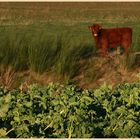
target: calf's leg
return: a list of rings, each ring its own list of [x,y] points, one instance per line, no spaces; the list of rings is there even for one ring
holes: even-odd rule
[[[130,53],[129,52],[129,50],[130,44],[128,42],[123,42],[122,45],[124,49],[126,54]]]
[[[102,40],[101,43],[101,49],[100,54],[103,58],[104,57],[108,56],[108,48],[107,50],[108,46],[107,41],[106,40]]]

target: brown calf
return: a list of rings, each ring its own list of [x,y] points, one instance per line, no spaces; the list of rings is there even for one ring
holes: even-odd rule
[[[94,24],[91,26],[89,26],[89,28],[92,32],[92,34],[95,40],[96,47],[99,49],[100,49],[101,53],[102,56],[106,56],[108,51],[108,48],[117,48],[117,46],[121,45],[124,49],[127,54],[129,49],[129,48],[132,42],[132,29],[127,27],[122,28],[118,28],[104,29],[99,25],[98,24]]]

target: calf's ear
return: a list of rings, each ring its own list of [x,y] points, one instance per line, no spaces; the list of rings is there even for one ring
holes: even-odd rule
[[[88,26],[89,29],[92,30],[91,26]]]
[[[101,25],[99,25],[99,29],[102,29]]]

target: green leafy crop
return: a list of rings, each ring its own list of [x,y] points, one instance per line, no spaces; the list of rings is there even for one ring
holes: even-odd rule
[[[0,137],[21,138],[29,138],[33,137],[42,138],[84,138],[103,137],[101,138],[110,137],[128,138],[133,137],[140,137],[140,81],[132,84],[121,84],[113,89],[111,86],[103,85],[99,89],[93,90],[82,89],[73,85],[63,85],[50,83],[45,88],[35,84],[29,86],[27,91],[14,90],[8,91],[1,88],[0,91]]]

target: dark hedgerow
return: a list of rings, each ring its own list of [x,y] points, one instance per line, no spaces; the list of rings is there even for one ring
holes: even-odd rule
[[[0,88],[0,137],[21,138],[29,138],[33,137],[44,138],[92,138],[97,137],[104,138],[108,137],[125,138],[129,138],[140,137],[140,81],[132,84],[123,84],[119,85],[113,89],[111,86],[104,85],[99,88],[95,90],[77,89],[77,87],[73,85],[63,85],[50,83],[47,87],[42,87],[38,85],[30,85],[27,91],[14,90],[8,91],[4,89]]]

